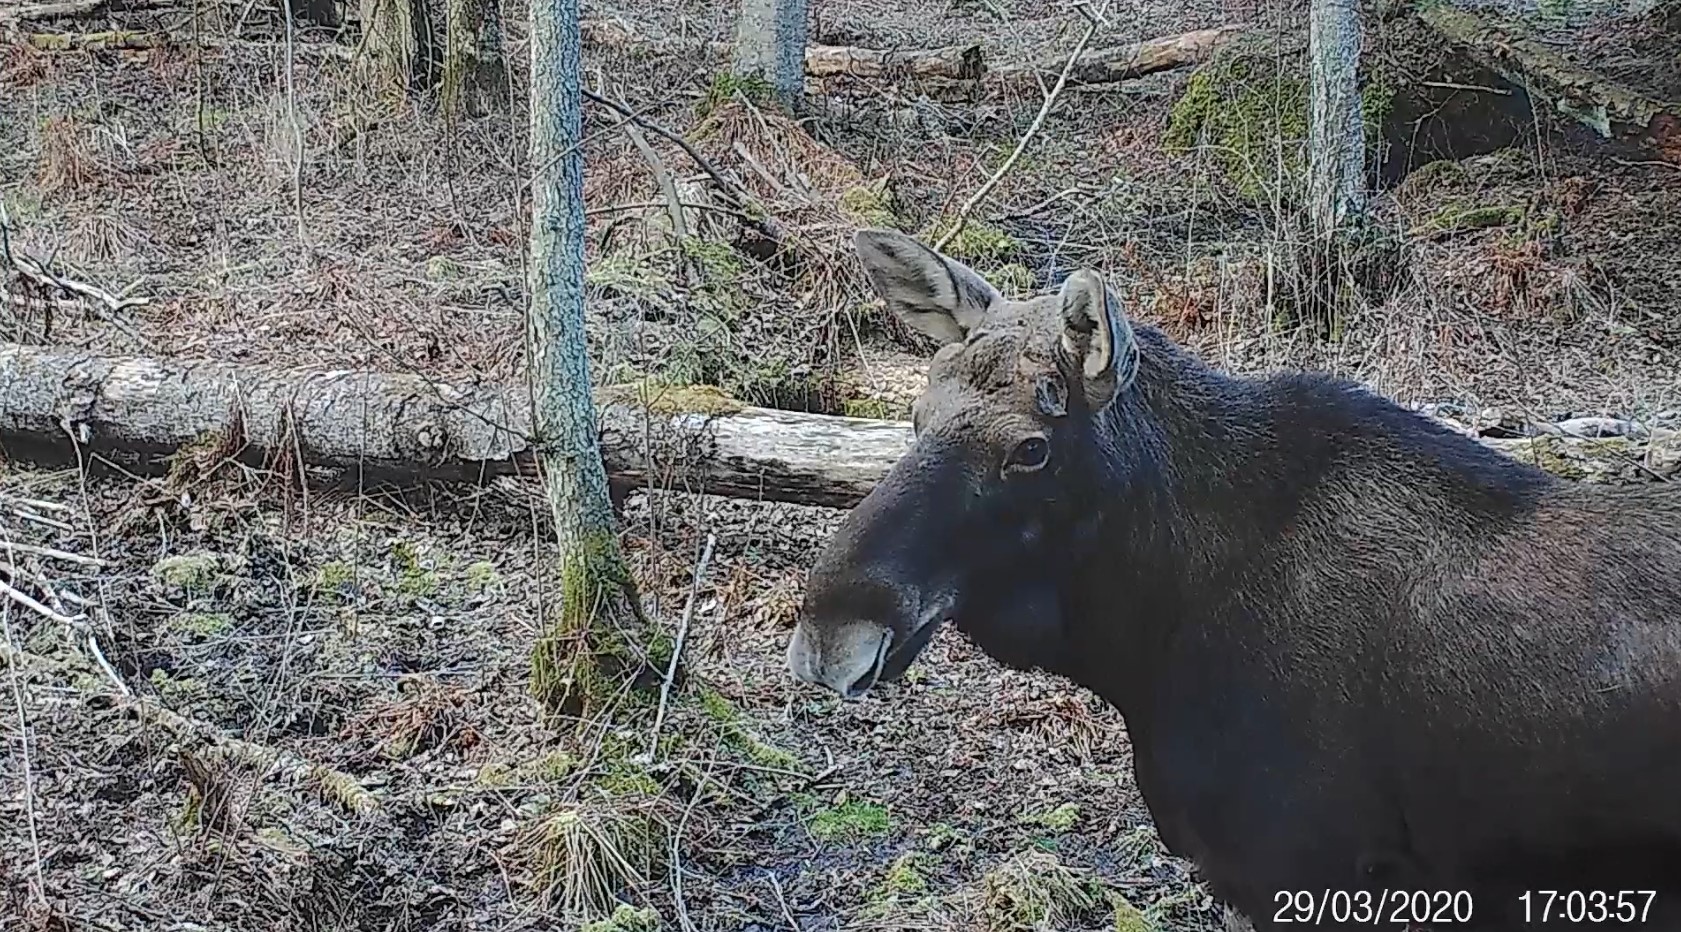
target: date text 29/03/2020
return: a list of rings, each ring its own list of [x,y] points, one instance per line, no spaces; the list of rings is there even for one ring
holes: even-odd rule
[[[1470,922],[1476,911],[1472,895],[1468,891],[1388,890],[1305,890],[1276,892],[1273,900],[1278,907],[1273,917],[1274,922],[1310,925],[1358,923],[1375,925],[1454,924]],[[1516,899],[1525,923],[1583,923],[1638,926],[1644,922],[1656,897],[1656,890],[1542,890],[1523,891]]]

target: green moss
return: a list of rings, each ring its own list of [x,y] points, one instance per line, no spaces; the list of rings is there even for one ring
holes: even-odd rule
[[[163,699],[172,704],[193,702],[205,696],[207,691],[204,683],[197,679],[186,677],[174,677],[161,668],[154,668],[149,675],[149,681]]]
[[[987,270],[986,279],[1006,295],[1020,296],[1031,292],[1035,285],[1036,278],[1032,270],[1023,263],[1009,263]]]
[[[612,293],[634,298],[650,299],[669,293],[671,289],[669,277],[654,267],[649,257],[615,253],[601,257],[587,267],[585,275],[585,285]]]
[[[719,106],[732,100],[739,94],[755,105],[762,106],[771,106],[775,99],[774,86],[766,77],[757,72],[739,73],[725,71],[714,76],[697,110],[697,114],[703,118]]]
[[[615,897],[622,889],[639,889],[659,872],[670,843],[668,826],[637,809],[613,804],[557,806],[537,817],[523,833],[522,847],[531,859],[535,882],[549,904],[563,899],[577,905],[584,915],[626,918]]]
[[[1015,239],[996,227],[972,217],[962,221],[962,226],[942,250],[948,255],[971,263],[1001,263],[1010,258],[1019,248],[1020,244]],[[936,243],[959,222],[957,217],[941,216],[918,236],[928,244]]]
[[[481,786],[498,788],[510,786],[514,783],[515,771],[508,763],[501,761],[492,761],[484,764],[480,767],[475,777],[475,781]]]
[[[1306,167],[1302,147],[1308,130],[1307,84],[1301,77],[1282,69],[1277,60],[1250,53],[1222,53],[1196,70],[1187,82],[1186,91],[1173,106],[1163,145],[1172,153],[1184,153],[1199,145],[1209,145],[1218,164],[1243,196],[1258,200],[1282,185],[1294,188]]]
[[[1158,927],[1153,921],[1124,898],[1117,894],[1112,897],[1115,909],[1114,924],[1114,932],[1158,932]]]
[[[612,762],[606,770],[593,781],[597,788],[611,796],[624,797],[655,797],[661,794],[661,785],[646,768],[625,760]]]
[[[1027,816],[1024,820],[1032,824],[1041,825],[1057,833],[1064,833],[1071,829],[1077,822],[1079,818],[1079,808],[1077,804],[1069,802],[1060,805],[1048,811]]]
[[[887,177],[876,181],[853,186],[844,191],[839,200],[840,207],[848,216],[861,226],[878,228],[901,229],[901,223],[894,211],[890,192],[887,186]]]
[[[414,598],[428,598],[434,596],[440,587],[436,572],[424,566],[417,546],[410,541],[397,541],[391,547],[391,563],[397,575],[396,592]]]
[[[910,405],[902,402],[879,398],[859,398],[847,398],[842,404],[842,413],[847,417],[888,420],[907,420],[910,415]]]
[[[199,639],[208,639],[221,636],[232,630],[234,622],[230,614],[213,612],[183,612],[171,619],[170,627],[177,632]]]
[[[569,777],[578,768],[578,760],[566,751],[555,750],[546,753],[540,757],[522,766],[519,773],[526,778],[538,782],[559,782]]]
[[[195,553],[164,557],[153,566],[153,575],[166,586],[182,590],[190,594],[204,594],[211,590],[218,578],[222,564],[221,556],[213,553]]]
[[[701,710],[705,716],[717,725],[724,741],[751,762],[770,769],[800,772],[802,765],[796,756],[763,740],[746,725],[740,712],[728,699],[709,687],[701,686],[698,691]]]
[[[427,259],[424,265],[424,273],[426,278],[433,281],[448,281],[460,278],[464,271],[463,266],[448,256],[434,256]]]
[[[717,386],[704,384],[681,385],[645,385],[632,383],[604,387],[600,393],[603,401],[620,404],[639,405],[652,413],[669,416],[683,414],[700,414],[710,416],[722,416],[741,412],[747,407]]]
[[[1427,222],[1425,227],[1436,232],[1455,232],[1521,224],[1525,216],[1525,209],[1519,206],[1495,205],[1466,205],[1458,203],[1448,203],[1439,207]]]
[[[851,841],[886,835],[892,829],[892,821],[886,808],[878,804],[854,800],[850,800],[839,804],[821,809],[812,815],[808,823],[808,830],[814,838],[824,841]]]
[[[926,875],[933,865],[933,859],[928,853],[911,851],[902,855],[892,863],[883,878],[880,890],[883,894],[891,896],[919,895],[927,891]]]
[[[315,575],[315,588],[321,592],[342,597],[350,597],[357,577],[356,568],[344,561],[330,561],[319,566]]]
[[[659,932],[661,925],[661,919],[657,911],[650,907],[639,908],[626,904],[620,903],[609,917],[587,923],[581,928],[581,932]]]
[[[493,563],[489,561],[477,561],[468,565],[463,572],[463,581],[469,592],[473,594],[481,594],[489,592],[500,587],[501,579]]]
[[[563,551],[559,567],[560,595],[553,618],[547,619],[533,647],[530,690],[547,711],[576,716],[613,698],[627,673],[639,669],[644,653],[627,639],[640,629],[641,618],[603,617],[610,612],[624,611],[627,616],[634,614],[635,585],[624,564],[616,536],[610,528],[580,539]]]

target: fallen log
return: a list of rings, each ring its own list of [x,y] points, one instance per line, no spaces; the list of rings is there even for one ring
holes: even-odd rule
[[[61,0],[57,2],[18,6],[7,10],[0,10],[0,23],[16,23],[89,16],[108,12],[112,13],[173,8],[183,5],[181,0]]]
[[[1102,84],[1137,78],[1161,72],[1205,63],[1221,48],[1246,31],[1243,25],[1228,25],[1147,40],[1123,46],[1092,49],[1082,53],[1069,70],[1067,82],[1071,84]],[[1058,74],[1066,66],[1066,55],[1028,64],[1003,66],[992,72],[996,79],[1004,82],[1031,81],[1039,74]]]
[[[819,78],[844,75],[873,78],[901,75],[923,79],[971,81],[983,79],[1006,84],[1033,83],[1041,73],[1059,74],[1067,63],[1065,52],[1039,60],[990,68],[979,42],[924,50],[878,50],[847,46],[808,45],[805,58],[807,76]],[[1112,47],[1091,49],[1081,54],[1072,67],[1068,81],[1078,84],[1109,83],[1200,64],[1233,38],[1247,30],[1243,25],[1227,25]],[[659,55],[695,49],[698,45],[643,36],[620,19],[587,20],[582,26],[584,41],[595,46],[645,50]],[[728,42],[707,42],[703,46],[713,57],[726,58],[731,50]]]
[[[96,452],[116,458],[157,461],[208,437],[221,437],[249,463],[297,453],[306,465],[354,471],[366,480],[440,479],[471,482],[532,472],[533,453],[525,393],[497,386],[445,385],[412,374],[363,371],[295,372],[214,361],[98,356],[73,351],[0,344],[0,440],[10,457],[42,450]],[[799,413],[745,406],[709,389],[669,389],[651,395],[620,385],[600,391],[601,447],[609,475],[618,485],[696,491],[745,498],[847,507],[861,499],[908,448],[913,436],[908,423]],[[1681,478],[1681,431],[1654,429],[1643,435],[1582,439],[1552,435],[1481,441],[1574,480],[1610,482]]]
[[[1607,77],[1577,65],[1558,52],[1518,30],[1446,4],[1424,4],[1418,15],[1423,23],[1456,48],[1511,83],[1526,89],[1532,98],[1550,104],[1607,139],[1618,139],[1647,147],[1666,160],[1681,163],[1681,104],[1656,100]]]
[[[955,80],[974,80],[985,72],[984,54],[978,42],[939,48],[918,50],[878,50],[848,46],[808,45],[805,52],[805,72],[810,77],[852,76],[874,78],[897,74],[921,78],[939,78]],[[703,48],[713,58],[728,59],[732,49],[730,42],[714,41],[699,43],[650,37],[639,34],[628,23],[618,19],[585,20],[581,25],[582,38],[587,44],[618,49],[634,49],[654,54],[678,54]]]

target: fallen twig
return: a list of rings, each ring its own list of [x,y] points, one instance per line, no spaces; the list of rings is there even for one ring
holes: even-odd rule
[[[144,721],[149,720],[163,727],[181,740],[200,744],[224,759],[246,764],[265,774],[275,770],[292,781],[314,784],[328,800],[355,814],[368,814],[380,809],[379,800],[354,777],[336,769],[310,762],[287,752],[218,733],[209,725],[191,720],[168,708],[149,696],[134,693],[123,686],[115,697],[120,705]],[[70,672],[71,665],[22,650],[8,642],[0,643],[0,657],[15,669],[27,665],[53,673]],[[106,669],[108,676],[116,677],[101,656],[95,661]]]
[[[716,538],[714,533],[709,532],[701,555],[692,576],[691,587],[680,622],[671,658],[662,684],[655,718],[651,731],[647,756],[650,763],[657,753],[659,735],[668,704],[670,694],[681,659],[700,586],[712,556]]]
[[[70,553],[50,547],[11,541],[0,541],[0,550],[22,553],[93,567],[105,567],[109,565],[108,561],[79,554]]]
[[[116,295],[96,286],[58,275],[50,270],[46,264],[26,255],[15,254],[11,248],[9,212],[0,204],[0,257],[21,276],[30,281],[43,291],[57,291],[103,305],[103,310],[95,306],[95,313],[130,337],[150,349],[151,344],[117,316],[126,308],[146,306],[151,299],[128,297],[126,293]]]
[[[85,616],[72,617],[64,615],[43,604],[5,581],[0,580],[0,594],[43,617],[73,629],[77,626],[78,622],[85,619]]]
[[[750,209],[758,206],[754,198],[742,185],[719,168],[700,152],[680,134],[665,128],[644,117],[624,103],[584,88],[582,93],[585,98],[612,109],[633,123],[670,141],[681,148],[700,168],[724,189],[724,193],[740,207]]]
[[[961,206],[956,216],[956,221],[934,244],[935,250],[942,250],[963,228],[969,216],[978,205],[997,185],[1018,160],[1031,140],[1036,135],[1066,84],[1070,73],[1098,28],[1098,21],[1081,5],[1080,10],[1087,18],[1087,27],[1068,59],[1054,86],[1046,95],[1042,105],[1033,121],[1012,152],[993,174]]]

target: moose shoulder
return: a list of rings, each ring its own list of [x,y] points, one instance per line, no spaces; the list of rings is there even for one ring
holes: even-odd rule
[[[1604,487],[1559,481],[1349,383],[1304,373],[1241,380],[1215,372],[1152,328],[1129,322],[1099,276],[1077,271],[1053,294],[1008,301],[973,271],[899,233],[864,230],[854,243],[875,288],[899,317],[942,342],[913,411],[915,445],[843,522],[814,565],[787,661],[794,676],[854,698],[902,673],[947,619],[1003,664],[1046,669],[1091,689],[1122,711],[1133,744],[1137,782],[1165,843],[1197,863],[1215,893],[1264,929],[1274,928],[1279,891],[1400,888],[1473,893],[1476,928],[1521,928],[1522,890],[1658,890],[1644,928],[1681,928],[1681,489],[1666,486]]]

